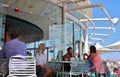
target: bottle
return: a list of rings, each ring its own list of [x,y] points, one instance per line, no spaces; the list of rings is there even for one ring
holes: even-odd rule
[[[63,51],[59,51],[58,54],[58,61],[62,61],[63,53]]]

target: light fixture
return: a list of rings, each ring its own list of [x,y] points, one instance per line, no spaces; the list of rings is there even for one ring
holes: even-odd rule
[[[113,18],[112,20],[113,24],[117,25],[116,24],[118,23],[119,19],[117,18]]]
[[[14,10],[14,11],[18,13],[20,10],[20,9],[16,7]]]

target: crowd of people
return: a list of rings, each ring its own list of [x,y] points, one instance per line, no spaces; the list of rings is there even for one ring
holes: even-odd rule
[[[27,56],[27,48],[24,42],[20,41],[20,37],[18,36],[20,36],[19,32],[15,30],[16,31],[12,31],[10,35],[11,39],[11,40],[5,43],[1,52],[0,53],[1,53],[0,56],[0,57],[4,58],[3,57],[7,59],[7,63],[9,63],[9,60],[11,56],[18,55]],[[47,58],[47,56],[44,52],[46,48],[46,45],[43,43],[41,43],[38,48],[37,52],[36,53],[36,71],[37,77],[52,77],[55,71],[53,68],[46,66]],[[94,71],[96,76],[100,77],[101,74],[101,72],[104,77],[109,77],[109,75],[106,76],[106,74],[108,71],[108,70],[106,71],[106,69],[103,64],[102,60],[99,54],[97,54],[96,48],[93,44],[92,46],[90,46],[89,56],[87,53],[83,54],[83,58],[84,60],[88,60],[90,65],[90,71],[92,72]],[[68,47],[67,49],[67,53],[65,55],[64,54],[62,58],[64,58],[61,60],[66,61],[70,61],[71,59],[72,56],[73,58],[73,51],[72,47]],[[69,63],[65,63],[64,66],[65,66],[64,69],[66,71],[70,71],[71,66],[70,65]],[[87,57],[87,58],[85,57],[86,55]]]

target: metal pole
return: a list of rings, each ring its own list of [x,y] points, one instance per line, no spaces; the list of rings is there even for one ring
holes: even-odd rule
[[[73,21],[73,56],[75,56],[75,45],[74,47],[75,43],[75,37],[74,39],[75,36],[74,31],[75,23]]]
[[[48,54],[49,56],[48,51],[49,47],[46,47],[47,51],[47,62],[48,60]]]

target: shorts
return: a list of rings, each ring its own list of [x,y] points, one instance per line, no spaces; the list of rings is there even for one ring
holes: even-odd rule
[[[36,73],[37,77],[42,77],[46,71],[46,69],[41,68],[40,65],[36,65]]]

